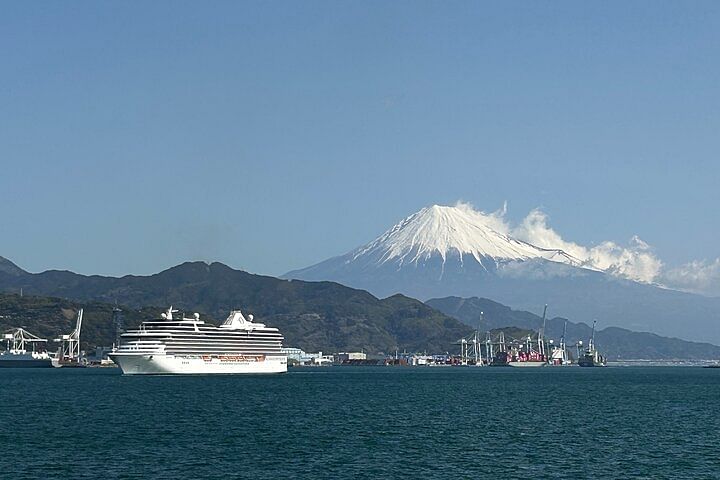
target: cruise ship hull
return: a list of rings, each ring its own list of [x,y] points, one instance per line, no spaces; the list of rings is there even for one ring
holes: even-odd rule
[[[116,352],[108,355],[121,369],[124,375],[198,375],[221,374],[262,374],[283,373],[287,371],[287,356],[249,356],[227,355],[197,356],[181,356],[162,354],[129,354]]]

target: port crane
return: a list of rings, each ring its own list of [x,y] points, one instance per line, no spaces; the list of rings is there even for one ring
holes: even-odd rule
[[[538,332],[538,352],[543,358],[547,358],[546,351],[545,339],[546,323],[546,317],[548,305],[545,303],[542,318],[542,322],[541,327]],[[528,343],[527,348],[529,352],[531,347],[530,344],[532,338],[528,337]]]
[[[568,320],[565,320],[563,330],[562,337],[561,335],[559,346],[554,346],[552,340],[549,342],[551,346],[550,358],[552,365],[569,365],[571,362],[568,354],[566,342],[566,333]]]
[[[36,350],[35,345],[47,342],[47,340],[36,336],[32,334],[23,328],[17,328],[3,334],[3,338],[7,343],[7,350],[13,352],[20,352],[25,353],[28,349],[29,344],[34,352]]]
[[[460,357],[461,365],[467,365],[471,362],[477,366],[483,366],[484,364],[482,350],[484,342],[481,340],[480,327],[483,320],[483,312],[480,312],[480,317],[477,328],[475,330],[470,336],[462,338],[456,343],[460,345],[461,352]]]
[[[83,318],[83,309],[81,308],[78,312],[76,322],[76,326],[72,333],[67,335],[63,335],[59,338],[55,339],[55,341],[61,343],[59,354],[59,361],[64,362],[79,362],[80,356],[80,335]]]

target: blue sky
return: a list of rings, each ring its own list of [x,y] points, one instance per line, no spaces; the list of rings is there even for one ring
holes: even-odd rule
[[[588,246],[610,239],[622,243],[638,234],[668,266],[720,257],[720,227],[716,210],[720,199],[720,4],[716,2],[332,2],[5,2],[0,20],[0,196],[0,254],[33,271],[55,268],[102,274],[151,273],[186,260],[216,260],[258,273],[280,274],[344,252],[367,241],[423,206],[463,200],[489,212],[508,202],[508,221],[519,222],[534,208],[541,207],[564,239]]]

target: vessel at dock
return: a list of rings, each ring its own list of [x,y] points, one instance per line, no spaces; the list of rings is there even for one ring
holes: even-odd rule
[[[172,315],[178,311],[170,307],[158,320],[143,322],[139,328],[127,331],[121,335],[121,346],[108,355],[121,369],[124,374],[250,374],[281,373],[287,371],[287,356],[280,351],[283,337],[277,329],[253,321],[252,314],[246,318],[239,310],[232,311],[223,324],[218,326],[202,322],[197,313],[191,318],[174,319]]]
[[[3,338],[6,342],[6,347],[5,351],[0,352],[0,368],[46,368],[53,367],[53,359],[48,353],[45,346],[48,340],[36,336],[27,331],[22,328],[16,328],[3,334]]]
[[[512,351],[512,358],[507,364],[512,367],[542,367],[548,364],[547,358],[543,351],[542,342],[539,338],[537,350],[533,345],[531,337],[527,337],[525,345]]]
[[[547,309],[548,305],[546,304],[543,311],[541,327],[538,329],[536,343],[529,334],[522,344],[514,346],[511,351],[512,357],[507,364],[512,367],[542,367],[548,364],[548,359],[546,354],[545,341],[545,329]]]
[[[489,366],[498,367],[540,367],[544,366],[548,363],[543,341],[540,334],[536,342],[530,335],[521,341],[517,340],[511,340],[506,344],[504,333],[500,332],[499,341],[491,345],[497,346],[498,350],[489,355]]]
[[[568,351],[566,343],[567,321],[565,319],[562,335],[560,339],[559,345],[554,345],[552,340],[550,340],[550,355],[549,364],[553,366],[566,366],[572,364]]]
[[[599,353],[596,347],[594,334],[595,332],[596,320],[593,324],[591,337],[588,344],[588,347],[578,360],[578,365],[582,367],[602,367],[606,366],[606,360],[604,356]]]
[[[495,355],[491,358],[489,365],[495,367],[503,367],[510,366],[509,363],[512,359],[510,352],[504,351],[500,351]]]

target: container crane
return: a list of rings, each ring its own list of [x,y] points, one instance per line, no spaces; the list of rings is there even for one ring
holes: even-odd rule
[[[80,336],[83,318],[83,308],[78,311],[76,322],[76,326],[72,333],[67,335],[63,335],[59,338],[55,339],[55,341],[61,343],[59,354],[59,359],[60,363],[79,363],[80,357]]]

